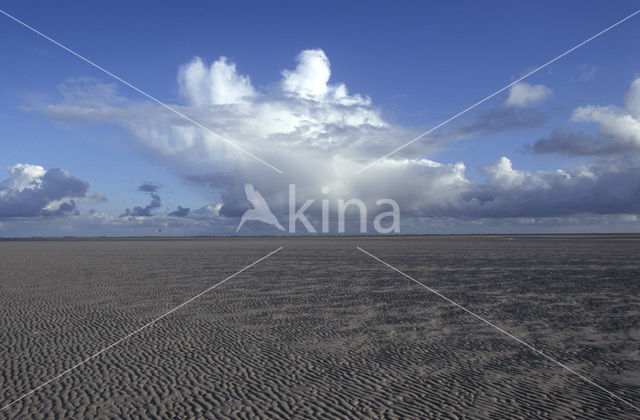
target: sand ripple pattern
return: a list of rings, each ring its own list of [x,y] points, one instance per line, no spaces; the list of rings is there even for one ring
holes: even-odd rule
[[[634,418],[637,413],[485,325],[360,253],[355,247],[362,246],[396,266],[632,402],[640,402],[640,317],[638,297],[640,239],[624,238],[511,241],[504,238],[415,238],[389,239],[287,239],[43,241],[0,242],[0,403],[7,403],[281,245],[281,252],[9,408],[0,418],[389,418],[513,418]]]

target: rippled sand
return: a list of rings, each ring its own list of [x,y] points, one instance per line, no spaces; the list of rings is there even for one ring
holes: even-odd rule
[[[0,241],[0,406],[6,404],[275,249],[284,245],[283,250],[0,413],[0,418],[218,418],[222,417],[339,418],[635,418],[639,413],[355,249],[360,246],[633,403],[640,406],[640,237],[617,237],[550,237],[533,239],[500,237],[448,237],[251,239]]]

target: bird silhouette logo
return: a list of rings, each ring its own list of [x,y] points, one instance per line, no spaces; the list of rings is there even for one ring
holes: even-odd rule
[[[254,188],[252,184],[245,184],[245,192],[248,200],[254,207],[249,209],[243,214],[241,221],[236,230],[237,233],[247,220],[257,220],[274,226],[281,231],[285,230],[283,226],[278,221],[261,194]]]

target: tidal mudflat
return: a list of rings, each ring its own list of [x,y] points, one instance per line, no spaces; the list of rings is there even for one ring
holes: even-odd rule
[[[640,402],[640,236],[616,236],[297,238],[43,240],[0,241],[0,406],[7,404],[277,248],[282,250],[0,412],[0,418],[320,418],[636,418],[640,413],[356,249],[364,249],[637,406]]]

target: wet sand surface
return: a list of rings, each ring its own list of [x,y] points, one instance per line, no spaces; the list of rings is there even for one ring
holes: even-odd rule
[[[279,252],[0,412],[0,418],[437,418],[612,418],[638,418],[638,412],[356,249],[357,245],[634,404],[640,407],[640,236],[611,236],[497,237],[296,238],[147,240],[0,241],[0,402],[3,406],[282,245]]]

